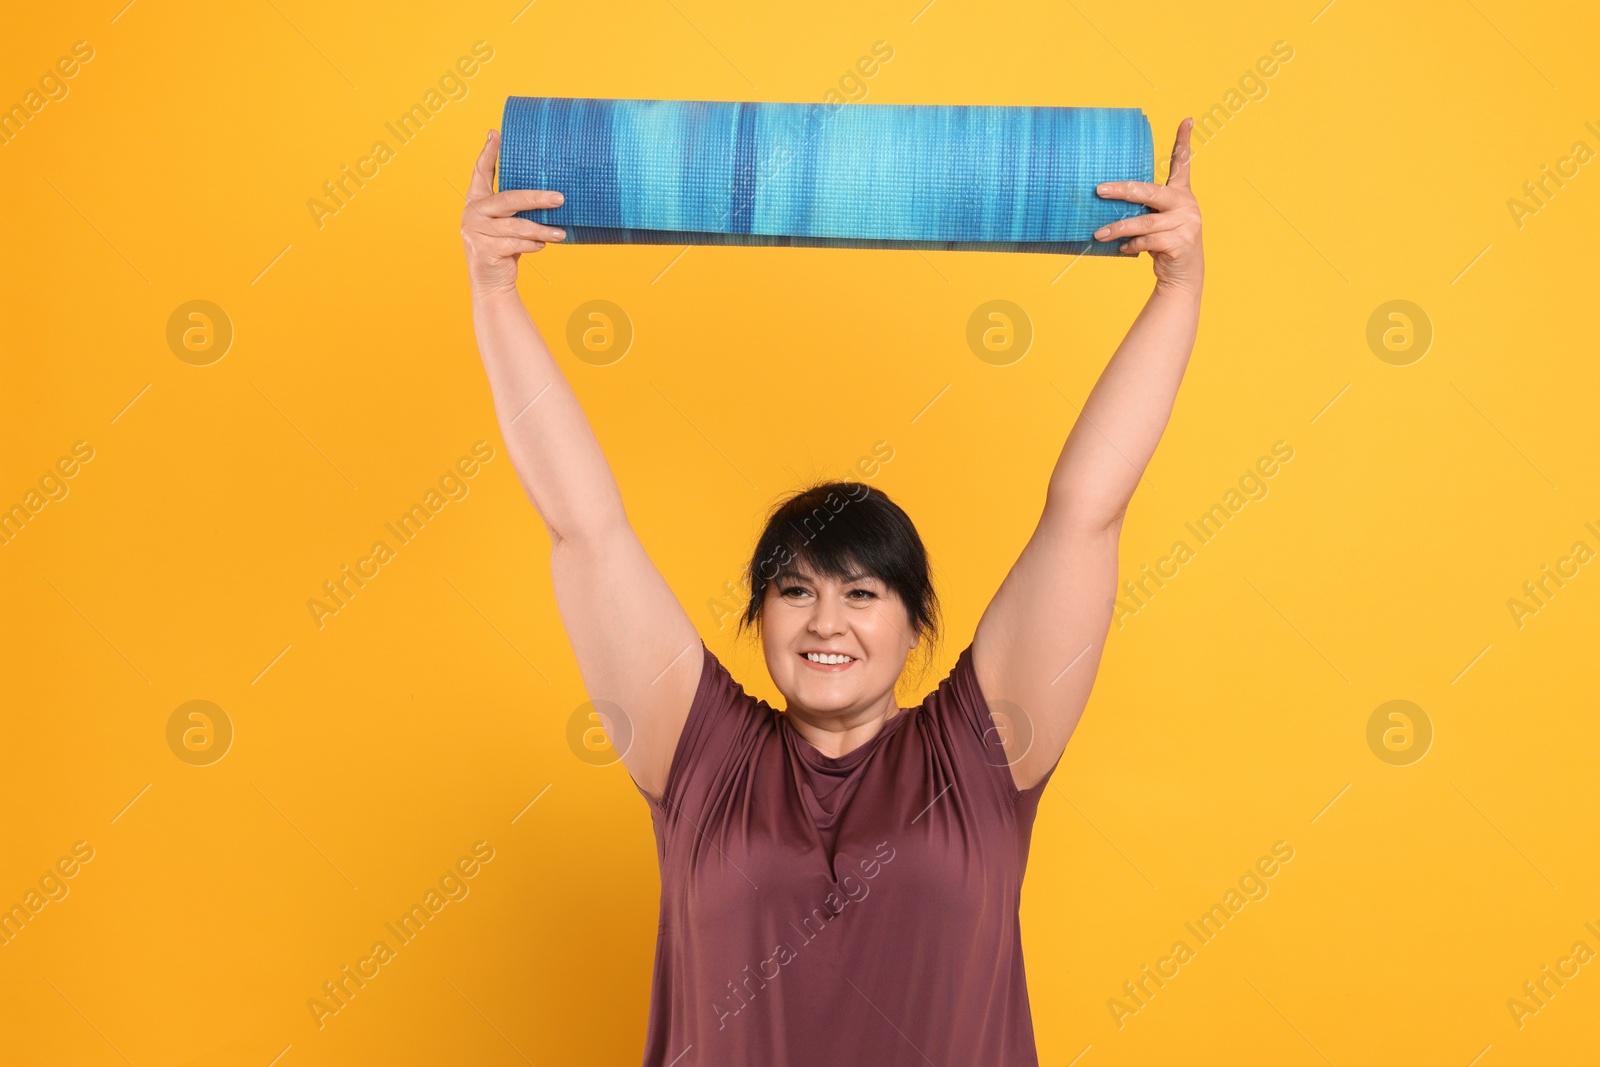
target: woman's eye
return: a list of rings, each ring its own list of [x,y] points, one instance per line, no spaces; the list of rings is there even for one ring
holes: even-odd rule
[[[854,596],[859,595],[865,598],[875,598],[877,594],[869,590],[861,589],[851,590],[849,595]]]

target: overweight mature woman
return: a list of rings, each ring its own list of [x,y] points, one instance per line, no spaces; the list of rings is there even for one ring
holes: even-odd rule
[[[1112,182],[1097,192],[1151,209],[1095,233],[1127,254],[1151,253],[1155,288],[1092,390],[1051,474],[1038,524],[949,673],[918,707],[899,708],[895,689],[912,651],[934,647],[939,614],[924,547],[910,518],[881,491],[854,481],[803,488],[776,507],[750,559],[745,623],[757,627],[782,711],[747,695],[700,638],[631,526],[599,441],[516,291],[518,257],[564,239],[562,232],[512,215],[562,203],[560,191],[492,191],[499,136],[492,131],[477,164],[462,222],[477,336],[505,443],[524,489],[549,530],[554,594],[588,694],[624,709],[633,736],[621,758],[652,813],[661,877],[660,920],[644,1061],[646,1067],[830,1065],[1031,1067],[1037,1063],[1019,932],[1019,894],[1037,805],[1089,698],[1111,618],[1123,514],[1166,425],[1196,336],[1203,276],[1200,215],[1189,181],[1191,119],[1179,124],[1167,183]]]

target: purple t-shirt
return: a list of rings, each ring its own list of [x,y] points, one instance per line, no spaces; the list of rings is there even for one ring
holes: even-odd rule
[[[1026,791],[1017,789],[966,648],[949,674],[920,706],[893,715],[871,741],[837,759],[826,757],[797,733],[787,716],[747,694],[703,643],[704,666],[660,802],[650,801],[661,876],[661,906],[644,1067],[806,1067],[817,1065],[1037,1067],[1019,930],[1020,892],[1037,805],[1050,775]]]

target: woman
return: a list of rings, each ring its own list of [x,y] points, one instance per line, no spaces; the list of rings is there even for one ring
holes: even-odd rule
[[[479,345],[511,462],[550,533],[554,594],[588,694],[619,707],[632,736],[621,759],[651,809],[663,884],[645,1067],[934,1064],[944,1067],[1036,1065],[1018,922],[1020,888],[1036,806],[1089,697],[1112,612],[1122,516],[1167,422],[1196,334],[1203,275],[1200,215],[1189,184],[1190,118],[1178,128],[1168,183],[1114,182],[1097,191],[1151,208],[1095,233],[1128,254],[1151,252],[1156,287],[1090,394],[1052,472],[1040,521],[949,674],[918,708],[898,708],[894,690],[911,652],[936,640],[938,611],[923,546],[909,518],[880,491],[856,482],[828,483],[800,493],[775,510],[750,562],[746,622],[758,626],[768,669],[786,704],[782,714],[747,695],[705,645],[630,526],[612,474],[578,402],[517,295],[517,259],[565,236],[513,213],[561,204],[559,191],[492,191],[499,141],[493,130],[478,162],[462,223]]]

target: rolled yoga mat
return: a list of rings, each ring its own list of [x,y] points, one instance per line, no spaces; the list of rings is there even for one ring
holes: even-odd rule
[[[1000,251],[1116,255],[1119,241],[1094,241],[1092,232],[1109,222],[1148,212],[1143,205],[1098,197],[1094,188],[1107,180],[1153,181],[1151,124],[1139,108],[867,104],[812,104],[532,97],[508,97],[503,115],[499,189],[549,189],[564,193],[563,206],[520,213],[521,217],[566,229],[568,244],[702,244]]]

